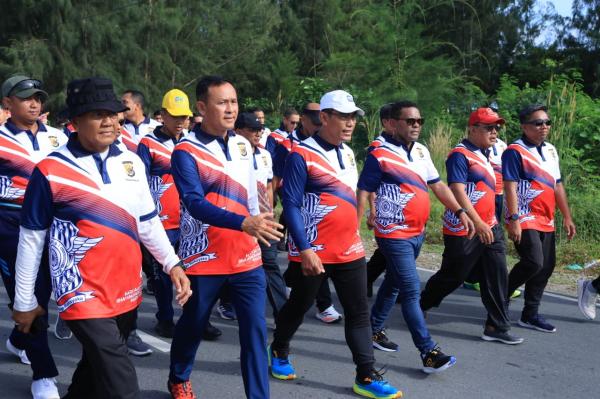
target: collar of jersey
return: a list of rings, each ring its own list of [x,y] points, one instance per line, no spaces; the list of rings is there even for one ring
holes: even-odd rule
[[[160,125],[155,128],[154,132],[153,132],[156,138],[162,143],[171,140],[175,143],[179,141],[165,133],[160,129],[164,126]]]
[[[303,134],[302,129],[296,129],[292,135],[292,138],[297,140],[299,141],[303,141],[309,137],[308,135]]]
[[[144,120],[137,125],[132,121],[126,119],[125,122],[125,124],[129,124],[140,127],[142,124],[149,124],[150,122],[150,118],[145,115],[144,116]]]
[[[415,147],[413,142],[410,148],[404,143],[399,140],[395,139],[392,135],[385,132],[382,132],[382,136],[384,137],[385,141],[391,144],[402,148],[410,155],[411,150]]]
[[[343,147],[343,143],[342,143],[338,146],[332,144],[326,141],[319,136],[319,132],[316,132],[312,137],[325,151],[329,151],[334,149],[337,148],[341,150]]]
[[[479,151],[487,158],[489,158],[490,150],[491,149],[483,149],[478,147],[471,142],[467,139],[463,139],[461,143],[469,150],[473,152],[475,152]]]
[[[546,144],[544,140],[539,146],[536,146],[535,144],[528,140],[526,136],[522,134],[521,139],[524,144],[530,148],[534,148],[535,147],[539,149],[541,152],[541,147],[545,146]]]
[[[72,154],[77,158],[94,155],[95,153],[87,150],[83,148],[77,139],[77,132],[73,132],[69,137],[67,144],[67,147]],[[122,152],[114,142],[109,147],[108,157],[120,155]]]
[[[28,132],[28,130],[18,128],[12,121],[10,117],[5,123],[5,125],[4,125],[11,133],[15,135],[22,132]],[[38,131],[45,132],[47,132],[47,129],[45,125],[39,121],[36,121],[36,122],[38,126]]]
[[[216,140],[219,142],[224,144],[224,140],[223,137],[219,136],[215,136],[208,133],[202,130],[201,127],[194,127],[193,132],[198,140],[203,144],[207,144],[214,140]],[[236,135],[234,131],[228,130],[227,132],[227,136],[229,137],[233,137]]]

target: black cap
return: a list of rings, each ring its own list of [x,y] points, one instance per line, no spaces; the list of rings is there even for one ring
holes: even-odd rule
[[[74,80],[69,83],[67,89],[67,117],[72,118],[90,111],[104,110],[117,113],[129,110],[117,98],[114,92],[112,82],[110,79],[94,77],[90,78]]]
[[[244,112],[239,114],[236,120],[234,127],[237,129],[248,128],[254,130],[262,130],[263,126],[256,117],[254,113],[248,112]]]

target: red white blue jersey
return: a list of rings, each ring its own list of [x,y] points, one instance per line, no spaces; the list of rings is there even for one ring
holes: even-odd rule
[[[143,137],[139,143],[137,152],[145,166],[151,193],[160,219],[165,230],[179,229],[180,221],[180,206],[179,195],[177,191],[171,171],[171,156],[177,141],[161,131],[161,125],[152,133]]]
[[[503,152],[506,150],[507,146],[505,142],[498,138],[496,143],[490,148],[489,160],[494,170],[496,180],[495,195],[502,195],[503,193],[502,165],[502,160],[501,160]]]
[[[371,142],[366,152],[370,152],[374,149],[386,143],[386,136],[390,138],[390,135],[384,132],[383,132]]]
[[[325,264],[345,263],[364,257],[364,251],[358,228],[358,220],[356,216],[356,188],[358,175],[353,152],[346,144],[335,146],[322,139],[317,133],[294,147],[285,164],[282,198],[284,212],[291,237],[289,241],[289,260],[300,262],[299,252],[311,248]]]
[[[0,127],[0,207],[19,208],[23,202],[26,187],[35,165],[50,153],[65,144],[68,138],[62,131],[38,122],[38,130],[35,135],[30,131],[22,130],[15,126],[10,119]]]
[[[148,188],[144,165],[137,155],[128,151],[123,152],[113,143],[105,154],[91,153],[82,148],[77,139],[77,133],[72,133],[67,145],[52,153],[35,167],[28,186],[23,209],[21,225],[30,230],[50,230],[49,243],[51,275],[53,290],[61,317],[66,320],[113,317],[136,308],[142,300],[141,256],[138,229],[139,224],[156,216],[156,211]]]
[[[490,150],[482,150],[465,139],[450,152],[446,161],[448,184],[460,183],[465,185],[465,192],[475,210],[482,220],[491,227],[497,224],[495,213],[495,177],[493,168],[488,158]],[[443,234],[455,236],[467,236],[467,231],[453,210],[446,208],[443,217]]]
[[[276,148],[287,138],[289,134],[285,131],[280,129],[276,129],[269,134],[266,141],[265,148],[271,155],[273,160],[275,159],[276,153]]]
[[[131,138],[137,143],[146,135],[152,133],[156,127],[161,125],[160,123],[153,119],[147,117],[138,125],[131,121],[126,120],[122,128],[128,131]]]
[[[538,147],[523,137],[508,146],[502,158],[503,177],[505,181],[517,182],[517,194],[519,219],[522,229],[531,229],[546,232],[555,231],[554,217],[555,209],[555,185],[561,182],[561,177],[558,153],[552,144],[545,142]]]
[[[308,137],[304,135],[301,131],[297,130],[292,133],[276,147],[275,152],[275,156],[273,159],[273,174],[278,177],[282,179],[286,159],[289,154],[293,148],[295,146]]]
[[[129,131],[123,128],[122,127],[120,136],[116,140],[117,145],[119,145],[121,150],[127,150],[132,152],[137,153],[138,142],[139,140],[136,141]]]
[[[409,149],[402,143],[388,136],[385,142],[378,147],[374,147],[368,155],[358,183],[358,189],[370,192],[376,192],[375,209],[376,213],[374,233],[376,237],[399,239],[406,239],[422,234],[429,217],[430,205],[428,190],[428,184],[433,184],[441,180],[426,147],[415,142]]]
[[[267,213],[273,212],[273,206],[269,194],[268,185],[273,179],[273,165],[269,152],[262,148],[256,147],[253,153],[253,166],[257,183],[257,194],[260,213],[269,212]]]
[[[244,137],[228,131],[226,138],[213,136],[203,131],[199,125],[176,145],[172,155],[172,173],[182,202],[179,255],[185,265],[187,274],[198,275],[233,274],[253,269],[261,265],[261,252],[256,240],[249,235],[241,231],[241,224],[245,217],[258,214],[257,184],[253,166],[252,146]]]

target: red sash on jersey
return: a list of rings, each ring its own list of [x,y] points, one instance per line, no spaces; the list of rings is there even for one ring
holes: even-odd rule
[[[121,130],[121,134],[120,138],[122,142],[128,150],[132,152],[137,153],[137,147],[138,145],[134,139],[129,131],[123,128]]]
[[[544,170],[538,159],[527,150],[520,145],[513,143],[508,146],[508,149],[512,149],[518,151],[521,156],[523,172],[527,180],[519,180],[517,187],[517,195],[520,225],[522,229],[531,229],[546,232],[551,232],[555,230],[554,222],[555,204],[555,194],[556,180],[551,174]]]
[[[286,137],[285,137],[280,133],[276,131],[272,131],[269,136],[270,137],[274,139],[277,144],[280,144],[285,141]]]
[[[203,225],[199,242],[200,252],[182,259],[187,268],[186,274],[197,275],[233,274],[250,270],[262,264],[261,252],[256,240],[244,232],[207,225]],[[205,199],[217,207],[245,216],[249,216],[248,208],[242,202],[247,200],[247,190],[226,174],[226,167],[207,150],[188,142],[183,141],[177,145],[175,151],[185,151],[191,154],[195,160],[201,181],[215,187],[215,191],[205,191]],[[182,218],[181,223],[182,235],[187,227],[186,221]]]
[[[18,142],[2,133],[0,133],[0,165],[1,169],[9,172],[0,183],[0,201],[22,205],[26,188],[35,164],[31,159],[28,151]]]
[[[307,175],[312,185],[328,189],[320,193],[306,193],[310,197],[305,196],[303,211],[308,211],[316,225],[307,225],[307,234],[310,238],[312,234],[316,234],[315,239],[309,242],[323,263],[332,264],[350,262],[365,256],[363,245],[359,233],[358,221],[356,215],[356,195],[354,190],[343,183],[335,177],[337,173],[322,156],[302,146],[294,146],[292,151],[302,155],[307,165]],[[301,262],[298,252],[290,250],[289,257],[290,261]]]
[[[460,146],[451,150],[448,157],[457,152],[463,154],[466,158],[468,163],[469,175],[475,177],[476,182],[466,183],[465,187],[465,191],[473,207],[481,219],[491,227],[497,224],[495,213],[495,187],[496,187],[494,174],[487,168],[485,163],[476,154],[464,147]],[[455,236],[466,236],[467,232],[461,222],[455,215],[453,211],[446,209],[443,218],[443,234]]]

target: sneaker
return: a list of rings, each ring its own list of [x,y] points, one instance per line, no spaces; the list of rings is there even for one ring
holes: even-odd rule
[[[217,307],[217,311],[219,315],[222,319],[229,320],[236,320],[236,315],[235,310],[232,305],[233,304],[221,301],[220,301],[218,306]]]
[[[594,288],[591,281],[592,280],[580,279],[577,281],[577,285],[578,305],[580,310],[587,319],[591,320],[595,319],[596,315],[596,301],[598,293]]]
[[[270,370],[271,375],[275,378],[282,380],[291,380],[296,379],[295,371],[287,355],[286,356],[282,356],[275,351],[272,350],[270,345],[267,349],[268,353],[268,362]]]
[[[210,341],[214,341],[218,339],[222,334],[221,330],[213,326],[209,321],[206,326],[203,332],[202,336],[203,340]]]
[[[510,299],[514,299],[520,297],[522,293],[521,290],[517,289],[510,295]]]
[[[192,389],[192,385],[190,381],[187,381],[179,383],[173,383],[170,381],[168,381],[168,389],[171,395],[171,399],[197,399]]]
[[[141,338],[138,334],[136,330],[133,330],[129,335],[126,342],[127,347],[128,351],[131,355],[140,356],[144,356],[149,355],[153,352],[149,345],[143,342]]]
[[[326,309],[322,312],[317,311],[315,317],[319,320],[325,323],[330,324],[339,322],[342,318],[342,315],[337,312],[333,305],[331,305]]]
[[[389,352],[394,352],[398,350],[398,345],[390,340],[388,338],[386,334],[385,330],[381,330],[381,331],[374,333],[372,337],[372,344],[374,348],[384,351]]]
[[[499,330],[494,330],[486,328],[483,333],[481,337],[483,340],[491,342],[495,341],[510,345],[520,344],[525,340],[522,338],[513,336],[507,332],[497,331]]]
[[[356,378],[353,387],[353,391],[358,395],[369,398],[382,399],[393,399],[402,397],[402,392],[391,385],[385,380],[380,372],[373,370],[368,377],[360,379]]]
[[[547,322],[543,316],[538,314],[534,316],[526,319],[522,317],[517,323],[522,327],[533,329],[544,332],[551,333],[556,332],[556,328],[551,324]]]
[[[71,338],[72,338],[72,332],[64,320],[57,316],[57,319],[55,323],[54,330],[54,334],[57,339],[63,340],[67,340]]]
[[[464,282],[463,283],[463,288],[468,289],[474,290],[480,292],[480,284],[479,282],[471,283],[466,281]]]
[[[158,320],[154,328],[154,331],[160,336],[166,338],[173,338],[174,332],[174,324],[172,321],[164,320]]]
[[[28,358],[25,350],[22,350],[15,347],[10,341],[10,339],[7,339],[6,343],[6,347],[8,351],[18,357],[23,364],[30,365],[31,363]]]
[[[34,399],[60,399],[60,397],[56,384],[55,378],[41,378],[32,382],[31,388],[31,392]]]
[[[452,366],[456,363],[456,358],[452,356],[446,355],[441,351],[439,347],[436,347],[431,350],[425,354],[422,354],[421,356],[423,364],[423,371],[428,374],[438,373],[447,369]]]

